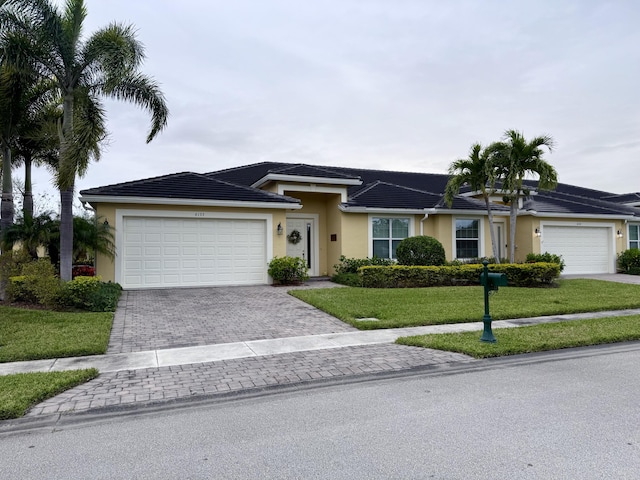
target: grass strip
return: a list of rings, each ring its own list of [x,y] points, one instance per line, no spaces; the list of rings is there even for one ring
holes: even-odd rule
[[[493,329],[494,335],[497,339],[497,343],[486,343],[479,340],[482,332],[473,332],[438,334],[422,335],[398,338],[396,343],[406,345],[462,353],[477,358],[484,358],[594,345],[629,341],[640,340],[640,315],[613,317],[553,323],[522,327]]]
[[[107,348],[114,314],[110,312],[101,313],[83,312],[56,312],[52,311],[24,309],[0,306],[0,362],[7,362],[101,354],[105,353]]]
[[[461,287],[442,287],[407,289],[390,289],[340,288],[293,290],[290,294],[362,330],[481,321],[484,311],[483,287],[477,286]],[[494,320],[598,311],[640,308],[640,285],[626,284],[587,279],[563,279],[558,282],[560,286],[553,288],[531,288],[503,287],[490,297],[490,313]],[[364,318],[374,318],[378,321],[360,321]]]
[[[78,385],[97,377],[99,371],[92,369],[52,372],[24,373],[0,376],[0,420],[22,417],[32,406]]]

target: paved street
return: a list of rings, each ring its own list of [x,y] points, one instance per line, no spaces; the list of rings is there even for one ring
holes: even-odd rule
[[[640,396],[637,367],[640,362],[640,343],[614,345],[482,361],[456,369],[438,368],[412,375],[367,382],[349,382],[311,389],[298,389],[213,403],[193,403],[191,408],[166,408],[132,416],[63,416],[46,427],[26,432],[0,433],[0,478],[95,479],[128,478],[144,479],[203,478],[246,479],[298,479],[302,478],[353,479],[506,479],[637,479],[640,471],[640,411],[637,400]]]

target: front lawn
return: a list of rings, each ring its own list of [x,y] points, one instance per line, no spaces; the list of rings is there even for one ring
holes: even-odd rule
[[[411,289],[387,289],[341,288],[294,290],[290,294],[362,330],[480,321],[484,313],[483,286],[465,287],[442,287]],[[490,313],[494,320],[597,311],[640,308],[640,285],[634,285],[587,279],[562,279],[557,288],[531,288],[503,287],[490,297]],[[373,317],[379,321],[361,320]]]
[[[42,401],[96,377],[99,372],[95,369],[87,369],[85,370],[77,370],[57,372],[37,373],[28,373],[0,376],[0,420],[22,417],[30,407]]]
[[[103,354],[107,349],[113,317],[113,313],[69,312],[59,312],[40,310],[24,309],[0,306],[0,362],[9,362],[53,358]]]
[[[475,332],[423,335],[398,338],[395,343],[406,345],[463,353],[478,358],[483,358],[593,345],[636,340],[640,340],[640,315],[583,320],[545,324],[525,327],[492,329],[497,340],[496,344],[479,341],[482,332]]]

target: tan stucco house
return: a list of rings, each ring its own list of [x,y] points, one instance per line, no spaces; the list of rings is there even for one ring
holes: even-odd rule
[[[432,235],[444,245],[448,260],[492,256],[486,208],[474,192],[462,192],[449,208],[443,199],[447,175],[265,162],[203,174],[187,172],[83,190],[79,200],[95,209],[99,217],[115,228],[116,259],[97,258],[97,273],[105,279],[118,282],[126,289],[197,286],[268,284],[267,264],[276,256],[300,256],[307,262],[311,276],[329,275],[341,256],[359,258],[376,256],[394,258],[396,245],[407,236]],[[523,260],[528,253],[550,252],[562,255],[566,263],[565,274],[615,273],[617,254],[628,248],[640,246],[640,193],[621,195],[563,184],[551,192],[536,191],[534,182],[529,182],[531,193],[520,205],[517,224],[516,249],[517,260]],[[507,255],[509,212],[497,195],[494,212],[496,233],[503,258]],[[297,244],[290,240],[294,229],[300,234]]]

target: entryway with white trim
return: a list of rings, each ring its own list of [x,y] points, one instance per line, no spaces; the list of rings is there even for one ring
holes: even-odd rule
[[[317,276],[319,268],[319,256],[317,224],[318,224],[318,215],[312,214],[288,214],[286,218],[286,232],[287,238],[286,255],[290,257],[298,257],[303,259],[309,268],[308,272],[309,276]],[[295,230],[300,235],[298,243],[293,243],[291,237],[291,233]]]

